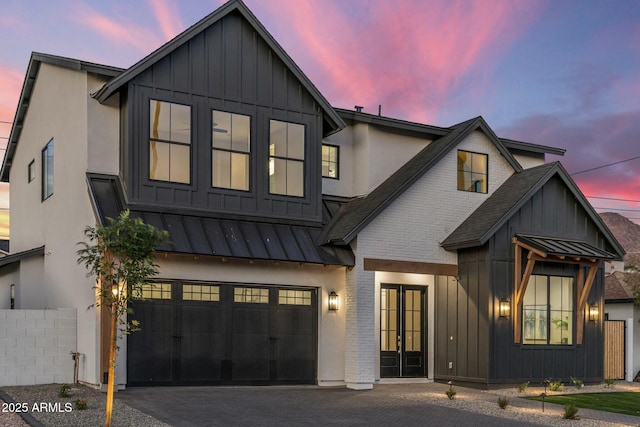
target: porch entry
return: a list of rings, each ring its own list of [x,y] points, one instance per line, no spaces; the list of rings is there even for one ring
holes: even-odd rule
[[[424,377],[426,373],[426,288],[417,286],[381,284],[380,299],[380,373],[381,378],[402,377]]]

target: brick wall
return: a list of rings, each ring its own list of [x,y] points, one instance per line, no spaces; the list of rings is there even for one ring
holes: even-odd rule
[[[74,364],[70,351],[76,351],[76,309],[40,310],[6,310],[0,310],[0,386],[27,385],[57,383],[72,383]]]

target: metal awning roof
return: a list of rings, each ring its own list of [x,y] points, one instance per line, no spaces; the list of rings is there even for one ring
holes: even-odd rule
[[[611,260],[616,258],[616,255],[580,240],[557,238],[559,237],[551,237],[520,234],[516,234],[517,239],[521,242],[548,255],[552,255],[560,257],[583,258],[603,260]]]
[[[221,218],[210,215],[176,212],[161,212],[131,207],[131,217],[141,217],[143,221],[169,233],[170,243],[163,243],[156,251],[170,253],[261,260],[282,261],[344,266],[353,266],[355,262],[354,254],[348,246],[317,245],[318,238],[322,231],[322,227],[271,222],[247,219]],[[88,174],[88,183],[93,202],[101,223],[106,224],[106,218],[116,218],[122,210],[127,208],[117,177],[108,175]],[[325,203],[326,213],[336,208],[329,203]]]

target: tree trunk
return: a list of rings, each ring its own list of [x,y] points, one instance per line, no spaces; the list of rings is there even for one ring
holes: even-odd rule
[[[111,423],[113,406],[113,402],[116,378],[115,377],[116,355],[117,327],[118,320],[117,305],[114,301],[111,307],[111,318],[112,316],[111,329],[110,354],[109,355],[108,381],[105,421],[105,427],[110,427]]]

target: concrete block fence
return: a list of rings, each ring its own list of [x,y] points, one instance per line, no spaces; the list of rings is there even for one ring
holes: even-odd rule
[[[73,383],[74,363],[70,352],[76,350],[76,309],[26,310],[14,310],[2,309],[0,313],[0,386],[30,385],[56,383]]]

